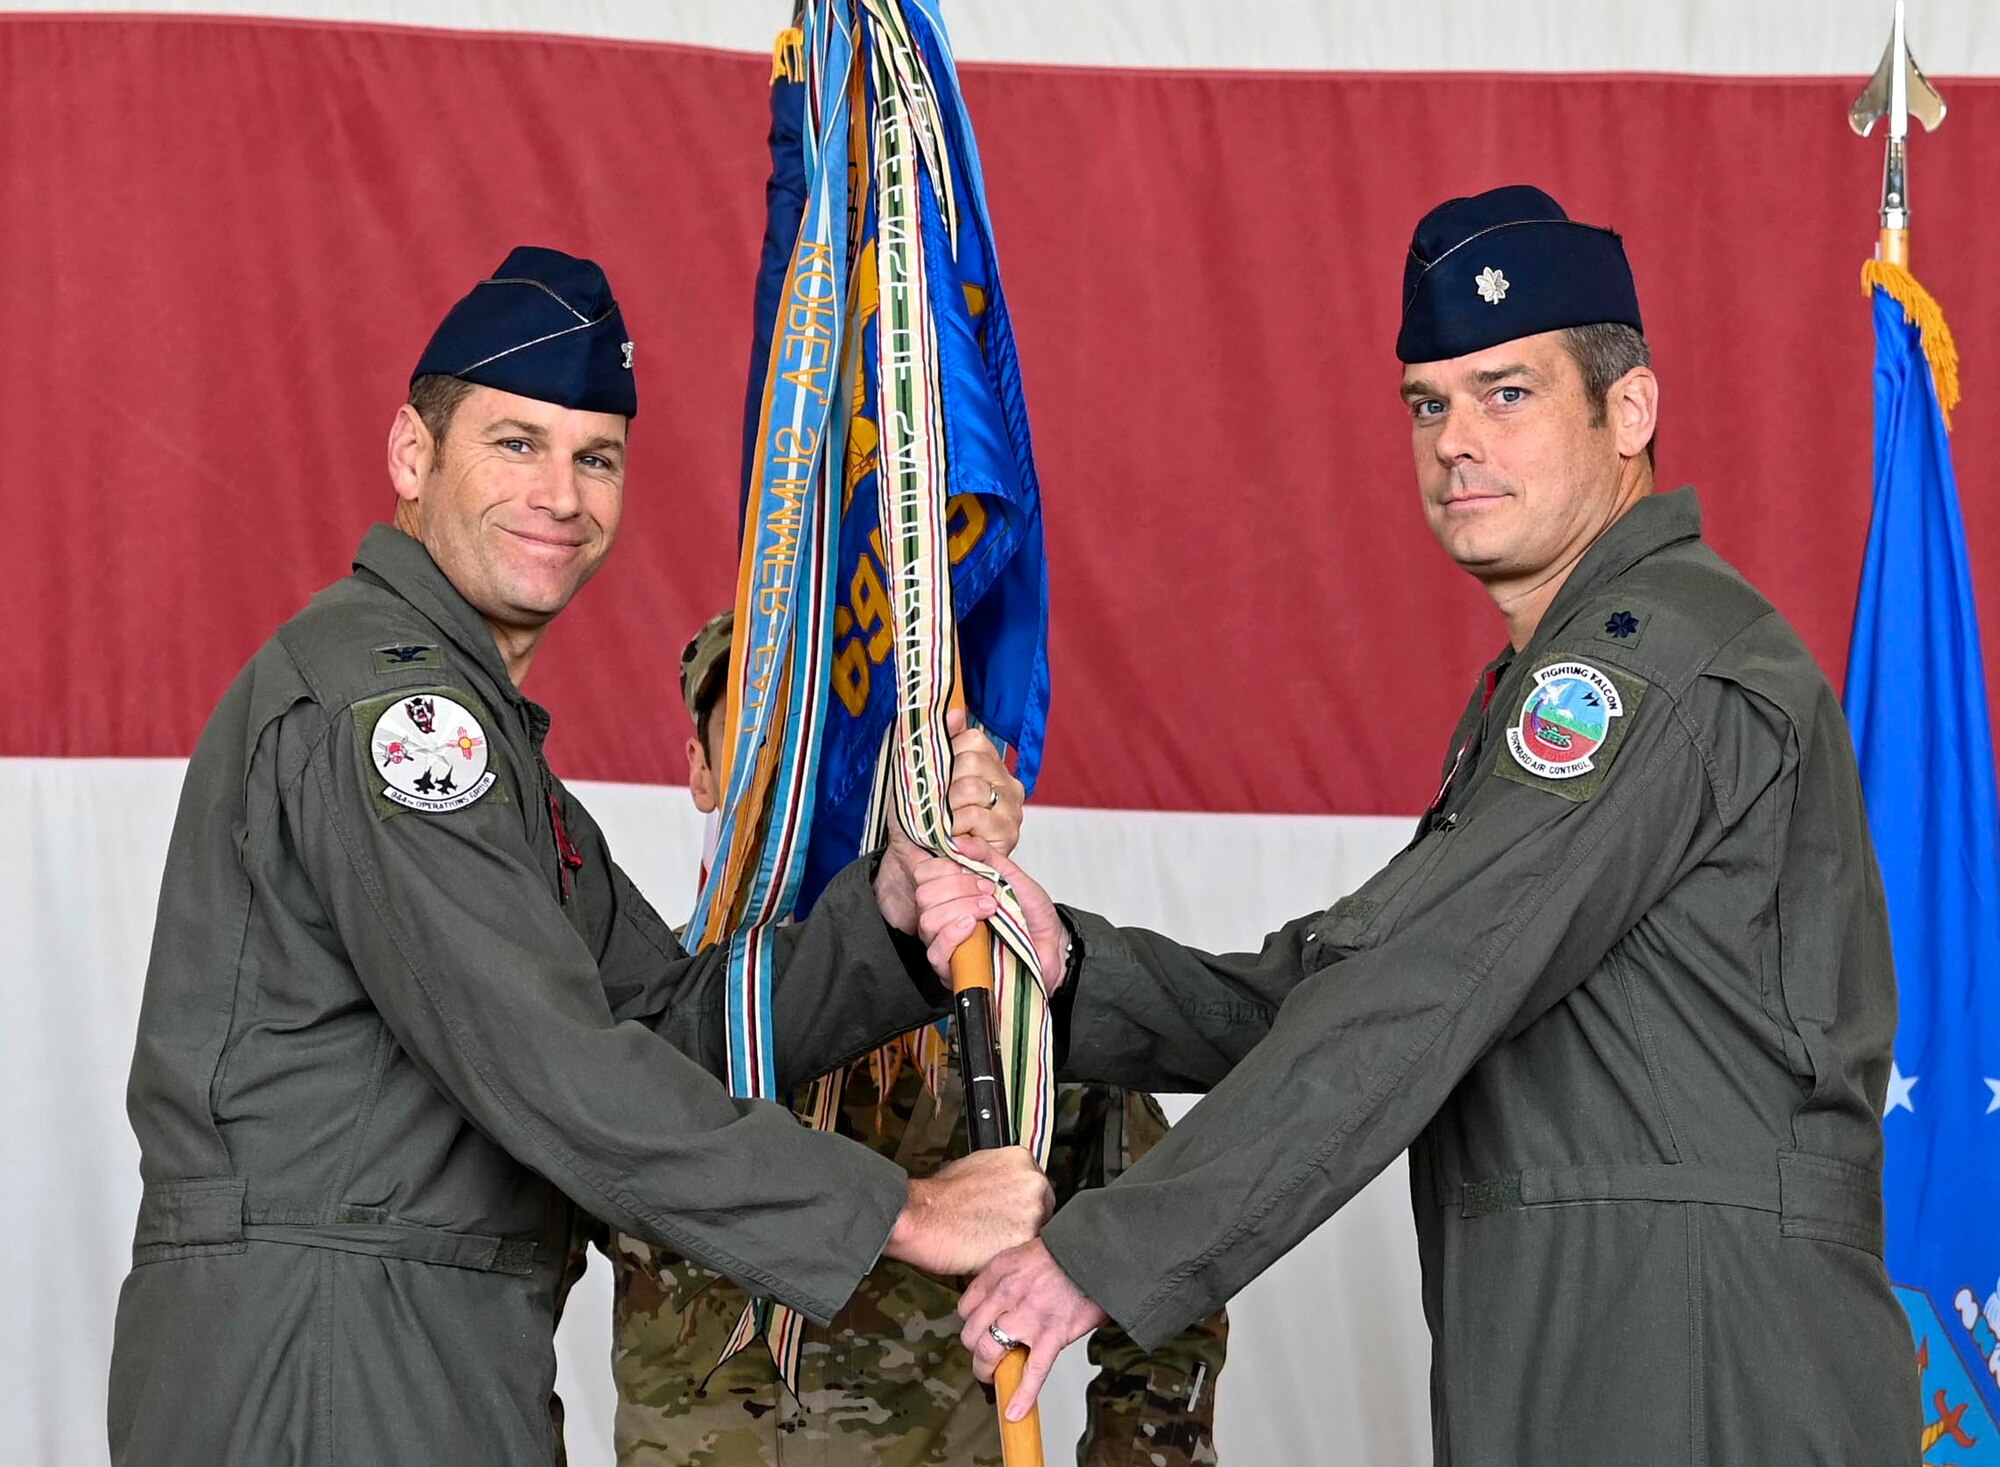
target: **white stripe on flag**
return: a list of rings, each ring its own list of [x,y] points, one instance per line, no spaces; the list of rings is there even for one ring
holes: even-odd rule
[[[1877,63],[1888,35],[1887,0],[1538,0],[1532,5],[1494,5],[1491,0],[1432,0],[1414,6],[1356,0],[946,0],[945,16],[959,61],[1217,70],[1331,71],[1638,72],[1730,75],[1852,75],[1858,83]],[[675,43],[765,54],[791,8],[781,0],[429,0],[167,0],[146,11],[385,23],[481,31],[520,31]],[[1934,77],[2000,75],[2000,7],[1988,0],[1924,0],[1910,15],[1912,49]],[[119,0],[25,0],[19,10],[130,13],[134,7]]]

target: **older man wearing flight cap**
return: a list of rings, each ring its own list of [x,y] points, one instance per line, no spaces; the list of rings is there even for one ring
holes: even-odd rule
[[[1920,1424],[1911,1338],[1883,1271],[1880,1127],[1896,1007],[1884,907],[1845,722],[1816,662],[1773,607],[1704,544],[1694,490],[1654,495],[1651,449],[1658,399],[1630,272],[1616,235],[1572,220],[1541,191],[1517,186],[1443,204],[1418,224],[1405,275],[1399,344],[1422,507],[1442,548],[1492,594],[1509,642],[1480,675],[1445,756],[1437,795],[1406,850],[1358,891],[1271,934],[1258,952],[1217,957],[1065,908],[1004,862],[1051,960],[1068,925],[1080,967],[1063,994],[1069,1072],[1128,1085],[1213,1091],[1120,1181],[1067,1202],[1040,1238],[999,1256],[961,1300],[967,1336],[989,1371],[1005,1340],[1027,1342],[1036,1383],[1059,1348],[1109,1314],[1143,1343],[1161,1338],[1244,1287],[1407,1148],[1430,1329],[1435,1461],[1457,1467],[1915,1462]],[[954,867],[920,867],[921,930],[940,953],[991,900]]]
[[[634,353],[606,280],[591,262],[524,247],[457,305],[426,348],[388,440],[396,516],[364,537],[351,576],[326,589],[254,656],[226,693],[193,754],[167,862],[128,1098],[145,1181],[130,1272],[120,1297],[109,1392],[111,1456],[119,1464],[546,1464],[552,1460],[553,1321],[564,1248],[578,1207],[825,1320],[880,1255],[956,1273],[1031,1235],[1047,1209],[1047,1183],[1018,1147],[917,1183],[882,1156],[724,1091],[721,971],[711,954],[692,959],[612,861],[597,826],[542,759],[549,716],[519,691],[545,627],[602,562],[619,524]],[[839,876],[808,921],[782,931],[775,1020],[795,1080],[824,1071],[942,1013],[946,999],[877,908],[914,927],[907,863],[901,854]]]

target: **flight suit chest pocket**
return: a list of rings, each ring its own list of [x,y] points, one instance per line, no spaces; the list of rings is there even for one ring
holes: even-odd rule
[[[1315,926],[1308,940],[1307,968],[1315,969],[1337,959],[1377,946],[1390,936],[1409,909],[1412,900],[1442,858],[1455,826],[1447,823],[1427,833],[1402,852],[1358,890],[1340,899]]]

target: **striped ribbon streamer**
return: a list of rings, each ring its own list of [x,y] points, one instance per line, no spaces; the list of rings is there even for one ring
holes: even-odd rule
[[[943,27],[931,0],[860,0],[808,0],[799,37],[780,41],[779,59],[804,62],[807,206],[784,282],[764,389],[746,520],[732,652],[730,761],[717,855],[689,928],[704,945],[729,942],[729,1079],[734,1094],[776,1098],[771,1012],[773,929],[795,905],[814,797],[826,700],[847,419],[863,369],[862,331],[847,315],[868,198],[849,195],[849,175],[875,191],[879,450],[878,498],[896,641],[897,709],[879,765],[870,832],[878,842],[892,813],[918,843],[997,880],[997,874],[957,852],[949,833],[950,745],[943,720],[958,671],[945,518],[948,489],[941,366],[926,263],[926,213],[955,241],[961,208],[940,101],[949,100],[970,143]],[[1002,883],[1002,911],[993,921],[996,1016],[1015,1135],[1045,1164],[1053,1126],[1053,1071],[1046,997],[1019,905]],[[725,1359],[761,1336],[794,1394],[805,1321],[775,1300],[753,1298],[723,1351]],[[829,1131],[839,1113],[844,1072],[815,1080],[801,1119]],[[884,1075],[907,1054],[931,1070],[942,1048],[934,1030],[879,1056]],[[965,159],[977,223],[986,230],[976,157]],[[788,330],[807,319],[818,342],[789,353]],[[945,67],[941,94],[913,20]]]
[[[1053,1120],[1053,1060],[1045,987],[1018,902],[996,872],[958,851],[949,834],[951,753],[944,717],[958,672],[945,521],[947,490],[943,390],[926,255],[924,213],[927,204],[941,215],[945,240],[956,240],[959,204],[944,155],[947,135],[937,104],[941,94],[911,31],[902,0],[862,0],[873,44],[866,48],[875,92],[874,137],[879,311],[877,317],[881,436],[878,489],[889,592],[895,615],[898,688],[893,790],[898,818],[913,840],[996,882],[1001,894],[1000,911],[991,921],[998,1033],[1015,1138],[1046,1165]],[[911,0],[906,9],[931,29],[936,54],[949,58],[942,25],[929,0]],[[952,97],[957,95],[956,76],[945,74]]]
[[[730,665],[729,769],[717,853],[689,924],[701,947],[728,942],[728,1077],[732,1094],[778,1098],[771,1014],[774,928],[793,913],[814,800],[829,675],[833,575],[844,451],[843,371],[851,229],[847,190],[851,98],[855,79],[853,20],[844,0],[827,0],[808,16],[801,47],[809,102],[804,129],[809,198],[786,273],[764,388],[745,522]],[[768,1297],[752,1299],[723,1353],[725,1359],[762,1334],[783,1379],[795,1394],[804,1320]],[[837,1082],[817,1081],[805,1120],[821,1130],[830,1128],[839,1104]]]
[[[729,770],[716,856],[689,925],[701,946],[730,941],[729,1082],[735,1094],[774,1098],[777,1085],[769,1018],[771,928],[790,915],[816,773],[826,691],[832,556],[837,543],[838,479],[828,477],[844,460],[844,415],[836,411],[845,331],[847,255],[846,148],[819,145],[827,137],[845,140],[854,57],[845,0],[830,0],[822,12],[830,23],[807,30],[805,58],[814,101],[805,127],[811,194],[787,270],[779,320],[800,324],[775,338],[765,381],[741,559],[730,665]]]

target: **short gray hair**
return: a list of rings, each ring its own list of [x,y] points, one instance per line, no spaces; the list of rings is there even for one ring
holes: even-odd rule
[[[1611,387],[1634,368],[1652,367],[1651,347],[1638,329],[1624,323],[1597,323],[1566,328],[1562,332],[1563,343],[1580,370],[1584,392],[1591,404],[1591,426],[1603,427],[1607,420],[1606,400]],[[1649,439],[1646,449],[1649,462],[1653,459],[1654,441]]]

